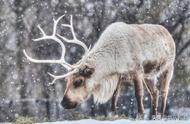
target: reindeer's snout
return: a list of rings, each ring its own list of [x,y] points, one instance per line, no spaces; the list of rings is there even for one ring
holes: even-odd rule
[[[76,107],[77,106],[77,102],[72,102],[69,98],[65,96],[61,102],[62,107],[66,109],[71,109]]]

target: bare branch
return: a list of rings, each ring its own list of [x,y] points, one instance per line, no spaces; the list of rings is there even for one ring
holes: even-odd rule
[[[178,58],[190,45],[190,39],[189,41],[185,43],[181,49],[180,49],[178,53],[177,51],[176,58]]]

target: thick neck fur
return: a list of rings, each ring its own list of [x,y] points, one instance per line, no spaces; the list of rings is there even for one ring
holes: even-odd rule
[[[92,91],[92,94],[94,98],[94,102],[97,103],[104,103],[108,101],[113,95],[113,94],[116,89],[119,78],[119,75],[115,74],[102,79],[102,80],[99,81],[101,82],[95,83],[94,84],[93,88],[94,87]]]
[[[117,72],[115,65],[116,65],[115,54],[115,44],[111,42],[108,43],[110,44],[104,44],[104,46],[99,45],[99,44],[94,47],[90,52],[88,55],[88,56],[85,61],[86,64],[91,66],[95,68],[95,72],[87,82],[88,84],[88,88],[92,94],[94,98],[94,102],[97,103],[104,103],[108,101],[112,96],[114,92],[116,89],[119,78],[119,74]]]

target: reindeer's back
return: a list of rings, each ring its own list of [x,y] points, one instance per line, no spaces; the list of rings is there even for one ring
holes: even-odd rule
[[[175,58],[175,44],[173,39],[170,34],[163,26],[151,24],[126,24],[122,22],[116,22],[107,27],[103,33],[102,34],[97,43],[94,47],[94,51],[96,51],[96,52],[101,50],[105,51],[104,59],[106,62],[106,57],[108,57],[107,62],[106,64],[112,66],[114,62],[114,68],[119,69],[123,69],[124,72],[127,69],[131,68],[132,69],[136,67],[134,66],[141,65],[147,62],[158,62],[162,63],[167,62],[173,62]],[[117,71],[121,71],[123,70],[115,70]]]

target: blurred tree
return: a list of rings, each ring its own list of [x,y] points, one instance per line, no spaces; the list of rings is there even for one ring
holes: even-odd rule
[[[88,46],[93,46],[98,40],[101,34],[108,25],[117,21],[122,21],[131,24],[138,24],[147,23],[160,24],[167,28],[175,39],[177,49],[176,53],[175,74],[174,79],[171,85],[171,90],[169,98],[170,104],[177,107],[179,106],[179,98],[182,105],[185,106],[189,106],[185,99],[189,98],[189,90],[190,56],[190,0],[164,0],[160,1],[156,0],[101,0],[53,0],[49,1],[29,0],[0,0],[0,121],[11,121],[21,115],[24,116],[37,116],[41,118],[46,117],[51,120],[63,119],[69,111],[64,110],[60,107],[59,102],[63,95],[65,84],[63,84],[64,80],[60,80],[57,84],[50,86],[46,85],[52,80],[47,74],[48,71],[57,74],[65,73],[65,69],[58,65],[53,64],[49,65],[46,64],[42,65],[31,63],[24,57],[22,50],[25,48],[30,55],[40,59],[55,59],[59,57],[61,53],[60,48],[57,43],[51,41],[45,42],[32,42],[32,39],[41,36],[37,27],[38,23],[49,34],[51,34],[52,30],[53,19],[65,14],[65,19],[63,19],[61,23],[69,23],[69,15],[73,14],[74,28],[78,39],[82,40]],[[134,96],[133,88],[129,88],[128,91],[123,91],[119,100],[118,106],[118,113],[123,114],[134,116],[136,110]],[[74,63],[79,60],[84,51],[76,45],[70,44],[66,44],[67,49],[66,60],[70,63]],[[81,107],[86,110],[82,113],[92,113],[93,116],[97,113],[106,115],[108,110],[109,102],[105,105],[97,106],[95,111],[93,102],[91,101],[85,107]],[[72,38],[69,30],[59,26],[58,32],[62,35]],[[149,105],[147,98],[145,106]],[[185,94],[184,98],[181,98],[181,94]],[[124,82],[122,88],[126,89]],[[82,111],[79,107],[77,110]],[[75,111],[70,112],[72,115]],[[93,111],[90,110],[91,107]]]

